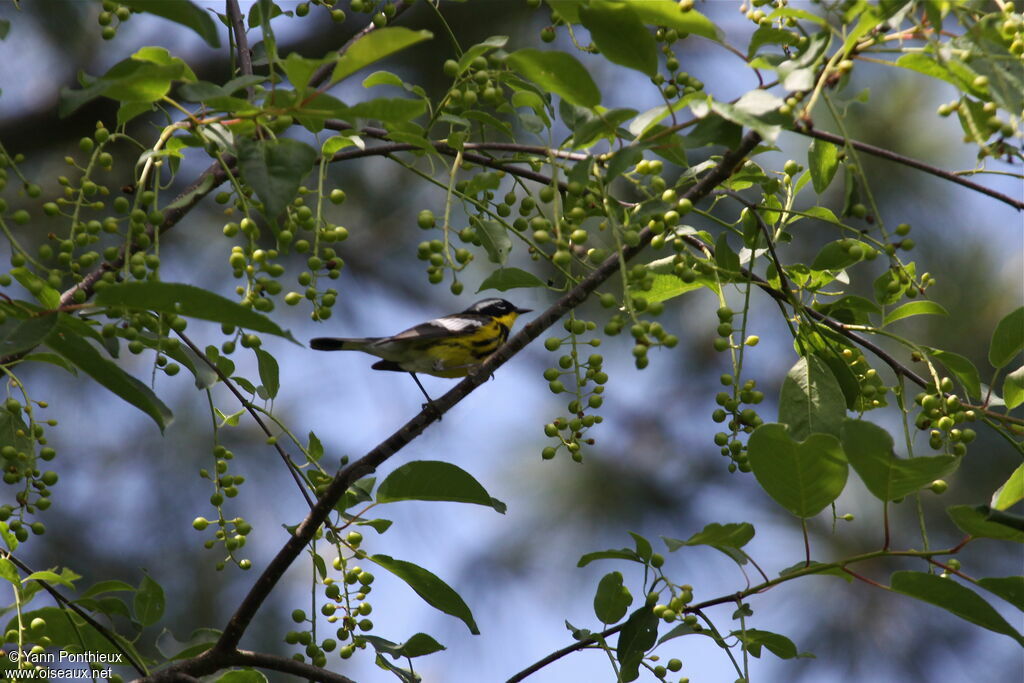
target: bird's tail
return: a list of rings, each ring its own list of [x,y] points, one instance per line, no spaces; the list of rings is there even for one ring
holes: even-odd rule
[[[369,346],[380,340],[380,338],[340,338],[323,337],[311,339],[310,344],[312,349],[324,351],[349,350],[363,351]]]

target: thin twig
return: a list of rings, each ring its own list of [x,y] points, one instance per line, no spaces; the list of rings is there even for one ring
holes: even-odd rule
[[[229,18],[239,60],[239,69],[242,74],[248,76],[253,74],[251,54],[248,44],[244,19],[237,0],[226,0],[226,10]],[[252,100],[255,92],[253,86],[249,85],[246,89],[248,99]]]
[[[108,629],[94,619],[80,607],[64,596],[48,582],[40,579],[33,579],[54,598],[54,600],[66,608],[74,612],[99,633],[119,651],[123,654],[128,663],[141,675],[146,675],[146,670],[122,645],[118,640],[116,634],[111,633]],[[0,555],[8,560],[22,571],[29,575],[34,573],[28,566],[9,552],[0,550]]]
[[[313,681],[318,681],[324,683],[355,683],[352,679],[311,664],[284,657],[243,650],[238,650],[229,657],[228,666],[246,666],[288,673]]]
[[[176,333],[192,351],[198,357],[213,371],[250,415],[263,432],[269,437],[273,437],[274,435],[258,414],[252,407],[250,401],[246,399],[235,385],[217,365],[211,361],[201,349],[187,336],[182,332],[176,330]],[[276,440],[273,444],[296,483],[308,506],[312,508],[314,503],[307,490],[306,484],[298,473],[298,467]]]
[[[984,186],[965,179],[953,173],[915,159],[898,154],[889,150],[815,129],[793,128],[793,132],[841,145],[848,144],[857,150],[913,168],[917,169],[991,197],[1009,205],[1019,210],[1024,210],[1024,202]]]
[[[552,653],[507,679],[506,683],[518,683],[539,670],[563,657],[595,644],[611,635],[619,632],[625,624],[619,624],[596,634],[592,634]]]

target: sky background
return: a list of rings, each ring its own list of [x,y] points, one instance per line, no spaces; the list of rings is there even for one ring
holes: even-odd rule
[[[639,605],[641,575],[623,562],[601,561],[576,569],[577,558],[591,551],[632,545],[629,530],[644,534],[664,553],[659,536],[687,538],[708,523],[751,522],[758,533],[746,548],[770,576],[803,557],[798,524],[768,498],[749,475],[729,475],[712,441],[714,397],[727,358],[711,352],[717,300],[703,289],[671,302],[660,321],[682,340],[675,352],[653,352],[648,370],[634,370],[627,339],[606,339],[602,349],[610,380],[594,447],[581,466],[564,456],[542,462],[543,424],[566,410],[540,375],[557,357],[534,343],[382,468],[380,476],[413,459],[445,460],[464,468],[509,507],[506,515],[475,505],[403,502],[373,509],[396,524],[380,538],[367,529],[365,548],[423,565],[461,592],[484,635],[472,638],[462,623],[427,606],[400,582],[378,569],[372,594],[374,633],[398,641],[424,630],[449,648],[415,662],[425,682],[462,683],[501,680],[572,641],[563,623],[598,630],[591,605],[597,582],[606,571],[621,571]],[[164,437],[142,414],[108,396],[99,386],[42,366],[23,370],[34,396],[50,399],[59,474],[46,535],[30,542],[27,559],[37,568],[65,564],[84,574],[83,585],[114,576],[136,583],[145,569],[167,589],[170,628],[179,639],[201,625],[220,626],[287,535],[281,527],[301,520],[306,506],[278,458],[247,418],[226,437],[236,455],[231,471],[249,479],[225,513],[243,515],[256,529],[243,555],[253,560],[253,572],[213,571],[218,555],[199,546],[209,536],[190,529],[192,518],[212,515],[209,484],[195,474],[212,463],[210,417],[187,372],[157,379],[155,388],[177,415]],[[784,634],[818,658],[781,661],[768,654],[753,663],[754,681],[1009,681],[1024,663],[1013,640],[962,623],[949,613],[868,587],[823,577],[789,583],[749,601],[756,614],[747,625]],[[955,314],[949,321],[909,322],[905,329],[932,345],[982,359],[993,324],[1024,300],[1021,214],[955,185],[883,162],[866,160],[887,224],[913,223],[919,269],[940,274],[934,297]],[[372,159],[331,173],[350,199],[332,216],[353,235],[339,250],[349,264],[335,285],[342,294],[329,322],[312,324],[307,311],[280,306],[274,317],[303,343],[315,335],[372,336],[393,333],[433,316],[454,312],[491,293],[472,294],[490,271],[482,256],[464,274],[466,293],[454,298],[445,287],[429,287],[414,245],[425,237],[414,225],[419,209],[442,210],[444,195],[423,189],[396,165]],[[325,463],[364,454],[417,412],[423,399],[408,376],[371,371],[372,360],[360,354],[323,354],[267,336],[263,346],[279,359],[283,384],[273,412],[298,435],[314,430],[326,448]],[[61,42],[53,12],[78,11],[80,33],[96,37],[95,4],[50,2],[16,16],[8,5],[0,13],[17,24],[0,46],[0,63],[20,65],[0,70],[0,134],[15,130],[34,114],[49,116],[59,88],[72,85],[77,68],[96,75],[141,45],[159,44],[192,62],[215,56],[193,34],[150,16],[133,17],[110,46],[83,36]],[[952,87],[914,74],[864,62],[842,98],[870,88],[870,105],[851,104],[848,121],[855,137],[949,169],[971,169],[976,161],[954,118],[939,119],[934,107],[955,97]],[[229,241],[220,236],[221,208],[209,201],[165,237],[162,247],[164,281],[190,281],[230,296]],[[942,500],[925,491],[934,547],[960,540],[940,512],[945,505],[982,502],[1018,463],[1003,442],[982,437]],[[745,371],[769,397],[758,412],[772,422],[779,383],[796,358],[774,302],[755,295],[751,325],[764,342],[749,352]],[[836,508],[858,518],[832,535],[827,513],[812,521],[814,558],[824,560],[878,547],[880,508],[853,475]],[[743,589],[748,578],[725,556],[705,547],[666,553],[672,579],[692,584],[697,601]],[[681,47],[680,61],[719,100],[730,100],[757,85],[737,57],[695,37]],[[308,609],[311,568],[296,562],[242,644],[291,652],[281,641],[296,603]],[[487,0],[494,22],[483,27],[475,9],[453,10],[453,29],[469,43],[495,33],[510,34],[509,49],[534,44],[545,13]],[[710,638],[674,639],[658,651],[666,659],[679,656],[691,681],[733,681],[736,672]],[[657,104],[636,73],[580,55],[601,86],[606,106],[644,110]],[[10,150],[26,152],[37,178],[52,176],[78,135],[53,127],[54,140],[0,138]],[[528,679],[540,683],[612,680],[606,656],[594,651],[571,655]],[[964,566],[988,577],[1019,573],[1022,556],[983,539],[964,552]],[[751,29],[731,1],[699,3],[734,45],[745,45]],[[344,663],[330,656],[328,667],[361,682],[390,680],[365,653]],[[776,152],[758,160],[777,168],[789,157],[806,164],[806,138],[783,132]],[[283,19],[276,23],[280,44],[302,49],[315,22]],[[894,507],[895,546],[917,547],[910,502]],[[540,311],[557,297],[540,289],[506,293],[518,305]],[[220,342],[218,327],[193,321],[187,332],[202,345]],[[978,181],[1020,199],[1020,180],[986,175]],[[123,356],[122,367],[148,382],[152,358]],[[401,55],[389,67],[410,80],[441,78],[403,62]],[[361,99],[360,74],[333,94],[350,103]],[[251,354],[241,349],[234,357],[242,376],[257,375]],[[737,628],[725,606],[709,611],[722,630]],[[218,387],[214,403],[227,414],[239,409],[229,394]],[[866,566],[863,573],[883,582],[896,564]],[[838,211],[843,202],[838,180],[822,201]],[[422,378],[432,396],[453,386],[448,380]],[[181,179],[191,178],[206,162],[182,165]],[[895,414],[870,416],[896,431]],[[1021,614],[1002,609],[1007,619],[1022,629]],[[284,278],[288,287],[299,268],[297,261]],[[554,47],[571,51],[563,32]],[[599,308],[583,312],[603,325]],[[807,235],[812,244],[836,237]]]

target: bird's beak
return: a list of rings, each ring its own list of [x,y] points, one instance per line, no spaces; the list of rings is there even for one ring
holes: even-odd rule
[[[527,313],[532,312],[532,309],[528,309],[516,308],[516,312],[519,316],[520,315]]]

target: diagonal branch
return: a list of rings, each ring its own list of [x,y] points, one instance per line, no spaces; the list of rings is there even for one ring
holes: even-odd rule
[[[1024,202],[939,168],[916,159],[904,156],[886,149],[819,130],[795,128],[794,132],[842,146],[848,144],[853,148],[871,155],[901,164],[919,170],[960,185],[979,193],[989,196],[1013,207],[1019,211],[1024,210]]]
[[[124,656],[126,661],[140,674],[145,675],[146,671],[145,667],[136,660],[123,646],[116,635],[94,619],[80,607],[63,595],[48,582],[40,579],[33,579],[59,604],[69,610],[74,612],[99,633],[119,651]],[[0,553],[0,557],[7,559],[25,573],[30,575],[35,572],[11,553],[7,551]]]

